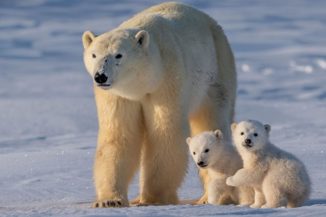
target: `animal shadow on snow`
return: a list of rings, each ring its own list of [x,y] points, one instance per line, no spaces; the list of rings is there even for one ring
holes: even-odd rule
[[[226,216],[233,215],[239,215],[239,216],[243,215],[248,216],[259,215],[263,215],[270,214],[278,212],[278,210],[272,209],[253,209],[251,208],[247,210],[242,210],[229,212],[225,213],[218,213],[218,215],[228,215]]]
[[[326,205],[326,199],[311,199],[307,201],[306,201],[303,206],[307,206],[318,205]]]
[[[252,215],[271,214],[280,211],[279,207],[278,209],[256,209],[242,210],[225,213],[220,213],[217,215]],[[304,203],[302,207],[308,206],[319,205],[326,205],[326,199],[310,199]],[[290,209],[282,209],[282,211],[287,210],[292,210]],[[298,208],[300,208],[299,206]]]

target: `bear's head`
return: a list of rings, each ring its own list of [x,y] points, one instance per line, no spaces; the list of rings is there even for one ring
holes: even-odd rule
[[[203,168],[210,168],[210,166],[214,165],[215,161],[219,158],[219,156],[221,153],[223,139],[223,135],[221,131],[217,129],[218,130],[208,132],[204,132],[200,134],[193,137],[187,137],[186,141],[189,147],[190,153],[198,167]]]
[[[237,148],[240,152],[243,151],[254,151],[263,149],[269,142],[269,133],[271,129],[271,126],[267,124],[263,125],[263,124],[257,121],[251,120],[247,120],[249,121],[243,121],[237,124],[238,123],[233,123],[231,126],[233,140]]]
[[[145,94],[150,92],[157,87],[160,78],[159,74],[160,70],[160,63],[154,60],[160,59],[159,54],[155,46],[151,42],[149,33],[147,31],[138,29],[116,29],[98,36],[89,31],[84,32],[82,38],[84,49],[84,62],[87,70],[93,79],[95,84],[100,88],[111,91],[116,94],[129,99],[137,99],[142,98]]]

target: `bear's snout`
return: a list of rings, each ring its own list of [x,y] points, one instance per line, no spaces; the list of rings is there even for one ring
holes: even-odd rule
[[[252,147],[252,140],[250,139],[245,139],[244,143],[246,144],[243,144],[247,147],[250,147],[248,148]]]
[[[200,162],[197,162],[197,165],[200,167],[206,167],[208,165],[204,165],[206,164],[202,161],[198,161]]]
[[[247,145],[251,144],[251,139],[246,139],[245,142],[246,146]]]
[[[95,82],[99,84],[101,84],[105,83],[108,79],[108,77],[103,73],[101,74],[98,72],[97,71],[94,77]]]

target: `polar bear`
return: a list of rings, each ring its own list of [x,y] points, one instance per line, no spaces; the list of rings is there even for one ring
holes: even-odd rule
[[[234,174],[238,169],[242,168],[242,162],[241,158],[235,149],[232,144],[227,144],[223,137],[223,133],[218,129],[214,131],[207,131],[192,137],[188,137],[186,141],[189,147],[190,153],[198,167],[203,170],[207,170],[209,179],[207,189],[208,199],[208,203],[217,205],[230,204],[230,203],[244,205],[249,205],[253,203],[254,199],[254,193],[252,188],[246,187],[235,188],[226,185],[226,178]]]
[[[233,55],[226,37],[221,27],[209,16],[189,6],[180,3],[168,2],[147,9],[124,22],[117,28],[97,36],[89,31],[84,32],[82,39],[84,48],[84,62],[87,70],[93,79],[99,126],[98,141],[94,169],[94,179],[97,198],[92,206],[97,207],[129,206],[127,191],[128,186],[135,172],[140,168],[140,194],[136,203],[145,204],[178,204],[177,190],[181,184],[185,175],[187,167],[187,146],[184,139],[190,134],[195,135],[201,132],[218,128],[222,130],[225,137],[231,139],[230,123],[232,123],[236,93],[236,74]],[[206,173],[202,173],[203,181],[206,187]],[[201,201],[206,201],[205,193]]]
[[[252,186],[255,190],[255,203],[250,206],[253,208],[274,208],[283,206],[292,207],[299,207],[308,198],[310,191],[310,179],[303,163],[293,155],[282,150],[273,145],[269,140],[269,133],[271,129],[270,125],[264,125],[257,121],[251,120],[238,123],[232,123],[233,138],[237,148],[243,160],[244,168],[237,171],[235,175],[226,179],[229,186]]]

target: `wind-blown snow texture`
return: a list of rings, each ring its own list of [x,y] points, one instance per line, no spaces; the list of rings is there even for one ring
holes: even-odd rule
[[[84,30],[91,30],[98,34],[114,28],[121,22],[141,10],[155,3],[154,1],[111,1],[97,0],[93,1],[37,0],[20,1],[14,0],[1,0],[0,8],[0,216],[213,216],[217,215],[240,216],[326,216],[326,137],[325,133],[326,101],[326,27],[326,2],[322,0],[229,1],[184,1],[206,12],[216,19],[223,26],[235,53],[239,79],[236,120],[252,118],[272,124],[271,140],[280,147],[297,155],[306,165],[312,178],[313,188],[310,200],[302,207],[294,209],[251,209],[246,207],[205,205],[199,206],[182,205],[178,206],[156,206],[115,209],[90,209],[90,203],[94,198],[94,190],[92,182],[92,167],[96,144],[97,121],[92,89],[92,83],[83,66],[81,36]],[[196,170],[192,162],[188,174],[180,191],[181,198],[188,199],[197,198],[202,193]],[[136,196],[138,191],[137,180],[130,187],[130,198]]]

